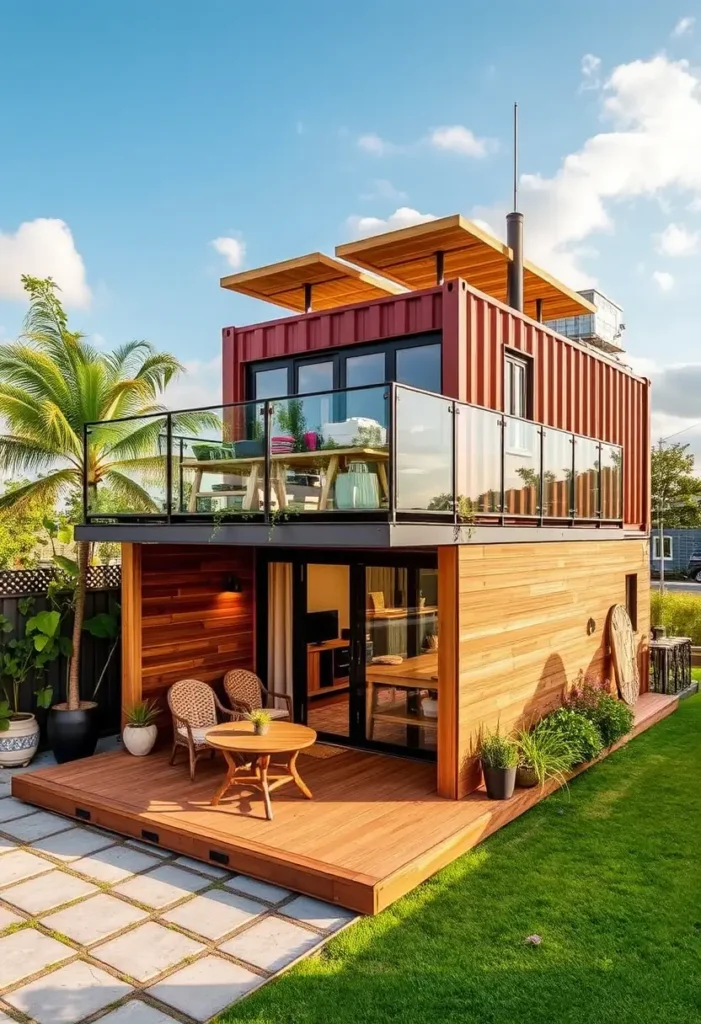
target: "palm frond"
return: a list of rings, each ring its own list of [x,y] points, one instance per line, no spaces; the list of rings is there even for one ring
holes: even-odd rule
[[[55,502],[62,491],[69,487],[75,488],[80,486],[80,474],[74,469],[62,469],[33,481],[8,493],[0,495],[0,511],[10,509],[20,510],[38,499],[48,499]]]
[[[63,457],[62,453],[43,444],[37,439],[11,435],[0,435],[0,468],[11,476],[41,473],[53,466]],[[80,468],[79,462],[73,457],[67,456],[68,460],[73,462],[76,468]]]
[[[168,353],[155,353],[145,359],[135,376],[137,380],[146,382],[153,397],[163,391],[172,380],[184,371],[184,366],[176,357]]]
[[[104,482],[114,494],[129,507],[123,511],[146,512],[160,511],[160,507],[157,501],[138,483],[119,471],[111,470],[104,478]]]
[[[11,385],[24,390],[38,398],[49,397],[58,402],[64,401],[70,397],[70,390],[65,377],[60,373],[56,364],[46,353],[27,345],[15,342],[0,346],[0,379]]]

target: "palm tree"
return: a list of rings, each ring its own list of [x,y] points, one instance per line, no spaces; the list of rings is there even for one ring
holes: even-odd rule
[[[71,331],[53,280],[22,276],[30,302],[22,333],[16,342],[0,346],[0,430],[0,470],[32,477],[31,482],[0,496],[0,509],[19,509],[38,498],[49,498],[54,504],[61,498],[80,508],[84,478],[88,485],[90,507],[98,511],[103,497],[135,512],[158,510],[157,502],[138,480],[155,482],[161,489],[165,479],[165,458],[159,449],[164,430],[164,406],[157,401],[170,381],[184,369],[173,355],[157,352],[145,341],[133,341],[109,353],[100,353],[78,332]],[[80,708],[79,662],[90,546],[88,542],[76,542],[73,650],[69,671],[67,700],[69,711]],[[211,427],[221,422],[215,416],[195,413],[172,416],[178,427],[192,433],[204,424]],[[87,463],[83,451],[84,424],[108,420],[121,421],[90,429]],[[150,417],[123,422],[123,417]]]

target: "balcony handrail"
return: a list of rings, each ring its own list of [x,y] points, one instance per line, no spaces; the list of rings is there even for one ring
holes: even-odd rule
[[[169,521],[175,516],[212,514],[184,508],[183,465],[190,456],[185,454],[184,443],[215,446],[234,445],[247,440],[263,441],[261,482],[263,489],[263,519],[270,520],[273,482],[273,459],[271,431],[276,405],[322,397],[339,397],[360,392],[381,391],[386,404],[383,422],[377,424],[386,432],[383,444],[369,442],[367,447],[387,452],[387,512],[393,521],[398,513],[419,513],[431,518],[451,514],[446,502],[452,505],[452,520],[458,523],[458,505],[463,499],[458,487],[459,460],[465,453],[460,450],[458,421],[460,410],[470,410],[494,417],[497,425],[492,441],[494,459],[500,461],[500,480],[497,487],[487,480],[486,490],[470,502],[487,496],[490,509],[477,512],[478,517],[507,519],[518,518],[575,522],[623,523],[623,446],[593,436],[580,434],[472,403],[461,402],[451,397],[397,382],[387,382],[365,385],[185,409],[167,410],[85,423],[83,433],[86,468],[91,433],[97,428],[120,423],[163,419],[163,429],[158,438],[166,440],[164,510],[159,511],[111,513],[90,512],[87,470],[84,480],[84,521],[111,518],[155,517]],[[438,495],[442,500],[440,507],[397,507],[397,466],[401,455],[419,454],[417,448],[402,449],[402,438],[397,421],[398,396],[403,394],[423,396],[446,406],[452,417],[450,432],[450,450],[442,453],[450,459],[452,485]],[[534,512],[516,513],[505,508],[507,489],[505,461],[520,452],[507,444],[507,426],[511,423],[521,423],[536,430],[538,441],[531,441],[535,480],[520,487],[508,487],[509,495],[537,486],[537,503]],[[262,438],[233,438],[191,437],[177,433],[177,419],[180,415],[216,412],[224,424],[230,410],[244,410],[259,407],[262,414]],[[571,449],[560,479],[547,480],[547,486],[562,485],[569,497],[566,515],[545,514],[546,477],[550,471],[545,463],[546,438],[554,433],[570,439]],[[595,514],[577,515],[577,480],[586,473],[598,472],[598,479],[590,491],[594,496]],[[620,463],[612,465],[617,483],[617,493],[603,491],[603,448],[620,453]],[[598,454],[585,471],[577,465],[577,441],[585,441],[598,448]],[[603,498],[613,503],[621,515],[604,517]],[[249,513],[256,518],[262,514],[258,509]],[[310,450],[331,453],[332,448]],[[176,468],[179,482],[173,484]],[[500,499],[497,505],[492,499],[492,495]]]

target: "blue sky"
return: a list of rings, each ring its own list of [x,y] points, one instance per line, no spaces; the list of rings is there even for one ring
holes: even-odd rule
[[[694,422],[697,387],[679,395],[699,371],[697,297],[701,257],[701,99],[697,93],[701,50],[701,4],[668,7],[656,2],[497,4],[379,0],[346,4],[300,0],[297,4],[164,0],[105,4],[76,0],[60,3],[4,1],[1,74],[0,337],[13,338],[24,314],[16,283],[21,271],[50,272],[62,283],[74,324],[107,346],[143,336],[189,362],[193,373],[177,397],[217,400],[216,366],[222,326],[274,318],[276,309],[219,290],[218,278],[232,267],[212,243],[219,238],[245,268],[336,245],[363,229],[363,218],[389,219],[463,212],[500,228],[511,188],[510,118],[513,99],[520,103],[522,192],[529,255],[577,287],[594,281],[625,308],[628,349],[659,385],[658,430]]]

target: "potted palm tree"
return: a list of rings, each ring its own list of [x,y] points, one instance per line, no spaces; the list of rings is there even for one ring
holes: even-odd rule
[[[53,280],[21,277],[30,302],[22,333],[18,341],[0,346],[0,419],[5,433],[0,434],[0,470],[34,476],[30,483],[0,496],[0,512],[40,497],[65,501],[68,508],[81,509],[83,480],[87,483],[89,509],[94,512],[120,509],[138,512],[159,510],[159,503],[145,484],[156,483],[156,494],[161,494],[166,475],[166,458],[161,449],[165,425],[165,408],[158,400],[169,383],[184,369],[173,355],[157,352],[146,341],[134,341],[105,354],[94,349],[80,333],[70,329]],[[48,725],[49,740],[59,762],[87,756],[94,751],[97,737],[96,701],[82,699],[80,691],[80,660],[88,569],[92,555],[89,542],[77,541],[75,559],[65,559],[61,567],[74,581],[72,647],[65,701],[52,705]],[[171,417],[173,428],[190,435],[200,428],[221,429],[220,419],[212,414],[195,412]],[[85,426],[99,421],[114,421],[98,428]]]

